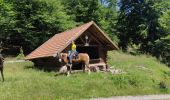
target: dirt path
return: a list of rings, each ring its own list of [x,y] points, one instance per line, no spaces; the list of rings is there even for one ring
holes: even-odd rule
[[[12,60],[10,61],[6,61],[3,63],[14,63],[21,62],[25,62],[25,60]]]
[[[89,99],[92,100],[170,100],[170,94],[165,94],[161,95],[150,95],[136,96],[118,96],[106,98],[99,98]]]

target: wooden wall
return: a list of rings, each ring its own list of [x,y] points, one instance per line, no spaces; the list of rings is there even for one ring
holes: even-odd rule
[[[41,58],[32,60],[32,62],[33,62],[35,67],[42,70],[47,71],[58,71],[61,66],[61,65],[56,58],[52,57],[47,57],[49,58]]]

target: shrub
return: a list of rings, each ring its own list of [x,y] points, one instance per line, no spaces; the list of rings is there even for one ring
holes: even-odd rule
[[[20,52],[16,58],[17,59],[23,59],[25,56],[23,52],[22,46],[20,49]]]

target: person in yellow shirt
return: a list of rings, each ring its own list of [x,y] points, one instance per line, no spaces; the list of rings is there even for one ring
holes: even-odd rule
[[[73,52],[76,52],[76,47],[77,47],[74,41],[72,41],[72,47],[71,47]]]
[[[76,55],[77,51],[76,52],[76,47],[77,47],[74,41],[72,41],[71,51],[70,49],[69,54],[69,62],[72,66],[72,60],[74,55]]]

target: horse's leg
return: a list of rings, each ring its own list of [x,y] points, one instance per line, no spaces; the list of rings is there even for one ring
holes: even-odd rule
[[[72,73],[72,66],[74,65],[70,64],[70,73]]]
[[[3,72],[3,68],[4,67],[0,68],[1,74],[3,81],[4,83],[4,77]]]
[[[67,66],[67,76],[70,76],[71,70],[72,66],[71,68],[72,65],[73,64]]]
[[[88,68],[88,74],[92,73],[91,72],[89,64],[87,64]]]
[[[85,74],[85,63],[82,62],[82,69]]]
[[[91,73],[89,63],[84,64],[86,65],[86,68],[88,68],[88,74],[90,74]]]
[[[67,71],[67,76],[70,76],[70,71]]]
[[[67,76],[70,76],[70,68],[71,67],[67,66]]]

